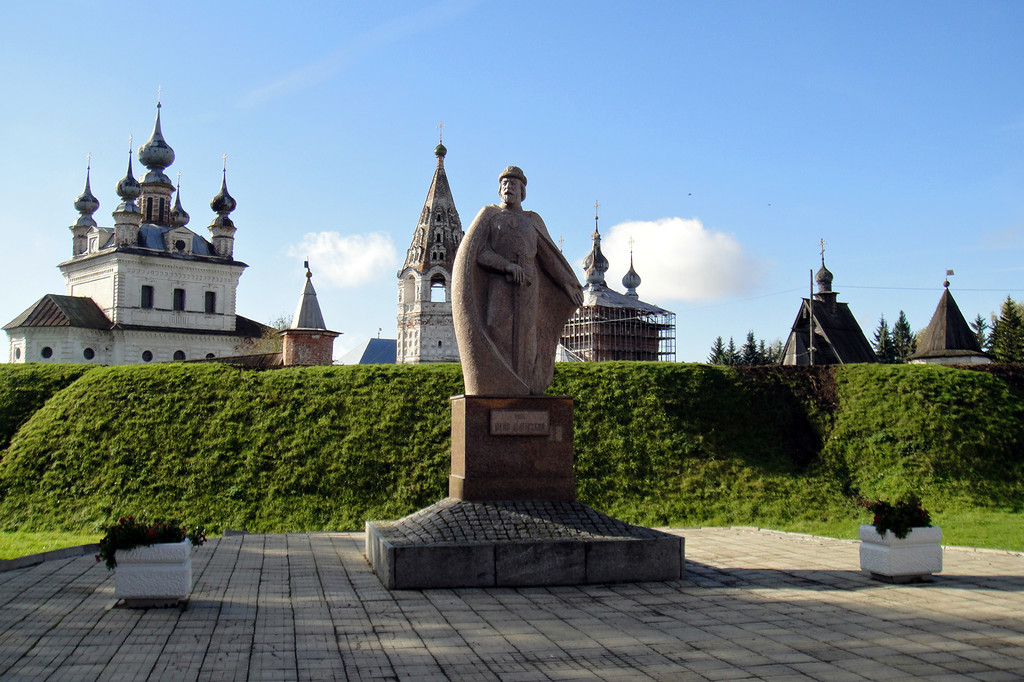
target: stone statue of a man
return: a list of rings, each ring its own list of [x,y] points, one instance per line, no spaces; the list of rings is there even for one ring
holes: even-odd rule
[[[453,315],[467,395],[542,395],[552,381],[556,348],[566,321],[583,302],[582,289],[571,268],[551,238],[539,214],[521,209],[527,182],[522,170],[510,165],[499,175],[501,204],[486,206],[478,214],[462,240],[455,259],[453,277]]]

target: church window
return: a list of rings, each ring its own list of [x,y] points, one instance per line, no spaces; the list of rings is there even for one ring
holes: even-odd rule
[[[143,352],[141,357],[143,361],[148,363],[148,362],[152,361],[153,357],[153,353],[149,350],[147,350]]]
[[[52,357],[53,352],[52,347],[46,346],[41,349],[41,355],[44,359],[48,359]]]
[[[154,292],[153,286],[149,285],[142,285],[141,290],[141,300],[140,307],[146,309],[152,309],[154,304],[153,298]]]
[[[186,244],[184,240],[179,239],[174,242],[174,247],[177,251],[182,252],[186,249]]]
[[[436,234],[435,232],[435,240],[436,244],[441,242],[443,237],[441,233],[437,232]]]
[[[173,309],[176,311],[185,311],[185,290],[180,288],[175,288],[173,291]]]
[[[21,358],[21,348],[17,346],[14,351],[15,358],[16,360]]]
[[[85,348],[83,352],[83,356],[86,360],[90,360],[94,359],[95,353],[94,349],[90,348]]]
[[[216,293],[212,291],[206,291],[205,294],[205,312],[209,314],[214,314],[216,311]]]
[[[145,203],[145,208],[146,222],[151,222],[153,213],[153,201],[152,197],[147,197]]]
[[[207,360],[216,358],[215,357],[215,354],[211,353],[207,353],[205,357]]]
[[[166,199],[162,197],[159,200],[159,213],[158,224],[164,224],[165,220],[165,215]]]
[[[184,351],[180,350],[176,350],[173,355],[173,361],[184,361],[186,358]]]
[[[445,279],[440,275],[436,275],[431,279],[430,292],[430,302],[445,302],[446,300]]]

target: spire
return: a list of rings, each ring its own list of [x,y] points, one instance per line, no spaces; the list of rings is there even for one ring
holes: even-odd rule
[[[222,185],[220,191],[210,202],[210,206],[217,214],[209,226],[212,236],[212,240],[217,254],[222,257],[233,258],[233,242],[236,229],[229,215],[236,208],[237,203],[228,192],[226,184],[226,154],[223,158]]]
[[[222,185],[217,195],[211,200],[210,205],[213,210],[218,214],[211,225],[219,225],[234,226],[231,220],[228,216],[237,207],[237,203],[229,193],[226,184],[226,155],[222,175]]]
[[[92,215],[98,209],[100,204],[96,197],[92,194],[90,185],[91,167],[91,153],[87,165],[87,176],[84,190],[74,202],[74,207],[81,214],[76,222],[76,226],[89,228],[98,226]]]
[[[126,176],[117,183],[115,189],[122,202],[115,210],[115,213],[138,213],[139,210],[133,201],[141,195],[141,187],[133,175],[132,160],[131,138],[130,136],[129,155]]]
[[[153,131],[149,140],[139,148],[138,153],[139,160],[149,171],[142,179],[142,183],[159,183],[173,187],[169,179],[162,171],[172,164],[175,158],[174,152],[162,135],[160,111],[162,105],[158,100],[156,118]]]
[[[592,250],[585,258],[583,263],[584,269],[587,275],[586,282],[587,287],[597,286],[606,287],[605,274],[609,267],[609,263],[601,251],[601,237],[599,233],[598,224],[599,217],[598,213],[599,203],[595,201],[595,229],[592,236],[593,244]]]
[[[327,329],[318,301],[316,293],[311,282],[312,275],[308,260],[303,263],[306,270],[306,281],[291,324],[289,329]]]
[[[641,284],[641,279],[634,269],[633,262],[633,240],[631,237],[630,242],[630,268],[623,278],[622,283],[626,290],[625,296],[636,299],[638,299],[638,295],[635,289]]]
[[[189,222],[190,216],[183,208],[180,201],[180,171],[177,175],[177,183],[175,201],[171,213],[170,221],[172,227],[183,227]]]
[[[825,267],[824,254],[826,242],[822,238],[819,242],[821,250],[821,267],[815,276],[815,280],[818,286],[818,296],[822,295],[832,293],[832,288],[833,274]]]
[[[454,202],[444,166],[444,160],[448,150],[439,142],[434,151],[437,161],[435,170],[419,220],[402,269],[412,268],[420,272],[425,272],[432,267],[439,266],[450,273],[453,269],[455,254],[463,235],[460,219]]]

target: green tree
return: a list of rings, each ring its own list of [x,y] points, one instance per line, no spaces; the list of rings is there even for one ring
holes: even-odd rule
[[[722,336],[718,336],[712,346],[707,361],[708,364],[717,365],[725,364],[726,350]]]
[[[1017,363],[1024,362],[1024,318],[1021,313],[1019,305],[1008,295],[1002,305],[999,318],[994,321],[991,336],[991,352],[999,363]]]
[[[726,350],[724,365],[734,365],[739,364],[740,355],[735,344],[733,337],[730,337],[729,343]]]
[[[873,345],[877,359],[881,363],[895,363],[897,358],[896,351],[888,324],[883,314],[874,335],[874,343]]]
[[[909,356],[916,352],[917,342],[904,311],[900,310],[897,322],[893,326],[891,336],[896,358],[896,362],[902,363],[906,363]]]
[[[990,326],[987,320],[979,313],[974,320],[969,325],[974,332],[978,341],[979,346],[983,351],[991,351],[991,343],[989,331]]]
[[[747,365],[757,365],[762,364],[758,350],[757,341],[753,330],[749,330],[747,334],[746,339],[740,350],[740,358],[738,364]]]

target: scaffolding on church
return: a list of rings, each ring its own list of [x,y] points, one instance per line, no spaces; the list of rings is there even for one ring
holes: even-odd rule
[[[585,305],[576,311],[564,328],[561,343],[569,354],[583,361],[611,361],[618,360],[641,361],[675,361],[676,351],[675,324],[675,313],[638,301],[634,302],[639,307],[627,306]]]

